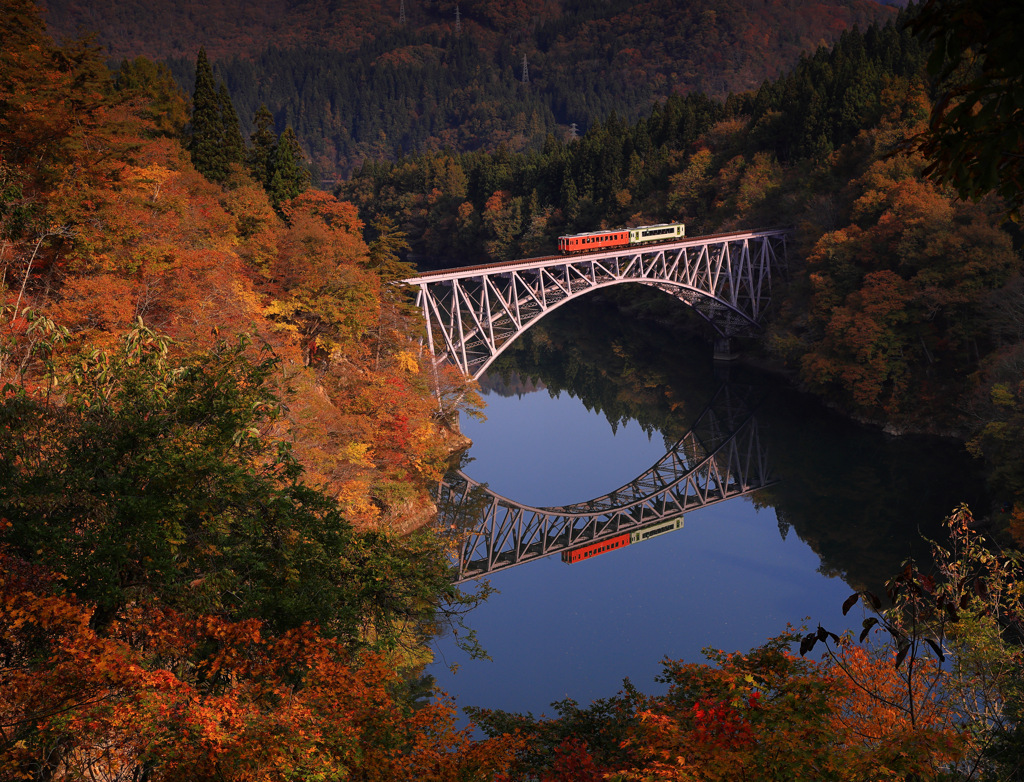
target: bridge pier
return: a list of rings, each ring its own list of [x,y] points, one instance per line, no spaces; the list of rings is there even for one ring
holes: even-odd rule
[[[732,338],[716,334],[714,342],[713,360],[724,362],[733,361],[739,358],[739,352],[735,347]]]

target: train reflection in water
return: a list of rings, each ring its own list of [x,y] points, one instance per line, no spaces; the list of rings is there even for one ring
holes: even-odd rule
[[[567,551],[562,552],[561,560],[568,564],[572,564],[617,549],[636,543],[682,528],[683,524],[683,517],[674,520],[657,524],[646,528],[636,530],[596,543]]]

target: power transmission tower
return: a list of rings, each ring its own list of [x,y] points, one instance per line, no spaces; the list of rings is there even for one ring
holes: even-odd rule
[[[455,32],[458,36],[461,32],[461,19],[460,10],[458,4],[456,4],[455,11]]]
[[[522,64],[522,72],[521,81],[525,84],[529,84],[529,76],[528,67],[527,56],[524,52]]]
[[[404,26],[406,23],[406,19],[405,0],[401,0],[400,5],[400,16],[399,23]]]

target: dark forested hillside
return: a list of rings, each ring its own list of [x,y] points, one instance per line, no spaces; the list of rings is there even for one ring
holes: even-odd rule
[[[416,259],[429,265],[450,265],[452,259],[500,259],[552,251],[556,235],[594,227],[684,219],[695,233],[740,225],[792,222],[798,218],[793,202],[778,199],[785,165],[825,157],[877,122],[897,96],[886,92],[920,78],[926,54],[918,41],[898,22],[843,34],[835,45],[803,58],[789,74],[763,83],[759,90],[720,101],[698,93],[667,98],[634,124],[613,113],[571,143],[550,137],[540,152],[514,156],[506,150],[465,154],[433,153],[392,163],[367,163],[342,186],[344,192],[366,215],[389,214],[403,221]]]
[[[423,266],[444,266],[553,253],[557,235],[596,228],[682,220],[693,234],[790,223],[798,228],[791,284],[780,293],[767,344],[777,359],[789,364],[803,384],[848,412],[898,427],[948,431],[971,426],[962,415],[972,397],[989,398],[978,370],[1003,378],[1018,337],[1006,330],[1020,301],[1020,236],[998,226],[1006,205],[994,198],[971,204],[925,178],[926,159],[909,147],[926,126],[932,102],[925,69],[927,50],[901,19],[844,33],[834,45],[802,58],[790,73],[723,101],[699,94],[671,97],[634,123],[612,114],[574,142],[548,138],[541,151],[518,156],[508,152],[436,153],[365,165],[338,189],[368,218],[385,214],[398,221],[408,236],[413,258]]]
[[[471,1],[458,3],[442,0],[369,3],[346,0],[285,0],[256,4],[239,0],[154,5],[138,2],[48,0],[50,28],[58,37],[92,29],[114,59],[138,56],[169,59],[180,82],[191,91],[192,68],[198,48],[204,46],[219,77],[227,82],[246,133],[260,104],[268,105],[280,131],[291,124],[320,176],[329,179],[363,161],[434,149],[494,149],[501,143],[516,151],[539,148],[548,133],[563,137],[582,132],[614,111],[631,122],[647,113],[654,102],[675,94],[698,91],[723,99],[728,93],[753,89],[764,80],[787,71],[802,54],[835,40],[843,30],[893,15],[893,9],[870,0],[819,0],[793,3],[782,0],[704,0],[683,4],[662,0],[594,4],[575,0]]]
[[[434,515],[425,495],[446,467],[456,410],[473,400],[463,379],[438,367],[420,347],[417,319],[401,289],[388,283],[409,275],[403,249],[443,260],[529,253],[567,229],[674,217],[695,231],[784,219],[796,226],[788,277],[774,289],[766,346],[807,387],[855,415],[912,427],[970,426],[1002,510],[991,515],[1024,545],[1024,279],[1020,235],[999,224],[1020,214],[1020,3],[927,0],[915,24],[955,89],[923,78],[925,52],[897,25],[849,32],[756,91],[723,99],[696,93],[670,95],[633,120],[636,105],[592,121],[579,139],[543,135],[543,148],[515,155],[508,142],[491,151],[430,151],[396,161],[369,161],[337,193],[308,189],[293,132],[262,111],[248,150],[233,105],[203,53],[191,113],[169,70],[144,58],[113,71],[87,39],[54,43],[30,0],[0,0],[0,780],[1014,779],[1022,766],[1024,559],[992,550],[965,505],[948,522],[950,546],[924,574],[913,561],[891,583],[885,610],[867,594],[863,642],[877,625],[870,647],[818,630],[790,630],[745,654],[710,652],[711,665],[664,660],[663,695],[642,695],[627,679],[620,694],[582,709],[571,699],[553,703],[557,719],[467,710],[491,739],[475,740],[473,725],[459,727],[453,703],[419,676],[437,625],[475,598],[452,585],[446,552],[457,550],[456,526],[419,535],[399,535]],[[466,3],[463,37],[440,28],[417,33],[442,4],[406,4],[410,23],[385,46],[368,5],[179,3],[65,6],[64,25],[105,18],[132,39],[166,35],[184,53],[206,36],[225,70],[225,41],[275,39],[285,82],[316,94],[316,79],[290,53],[301,44],[326,61],[331,52],[372,51],[385,68],[338,77],[367,108],[352,155],[371,138],[393,151],[388,135],[439,116],[423,78],[397,110],[368,80],[431,70],[468,107],[488,100],[472,128],[474,145],[530,103],[548,68],[541,55],[567,47],[564,73],[627,92],[656,82],[639,47],[627,79],[616,53],[564,42],[654,40],[669,25],[644,4],[650,40],[608,30],[628,7],[611,0],[604,14],[553,0]],[[715,42],[716,15],[695,58],[747,51]],[[875,492],[877,536],[901,505]],[[340,128],[355,128],[353,104],[330,103]],[[327,103],[295,103],[296,119],[323,114]],[[822,516],[812,491],[799,493],[802,515]],[[531,81],[506,84],[526,53]],[[901,468],[902,500],[922,505]],[[941,129],[935,158],[920,139]],[[825,5],[799,10],[832,24]]]

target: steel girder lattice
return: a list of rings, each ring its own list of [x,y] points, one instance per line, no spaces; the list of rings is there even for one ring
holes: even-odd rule
[[[749,494],[772,483],[767,460],[747,393],[738,393],[736,387],[722,386],[687,433],[648,471],[615,491],[589,501],[555,508],[532,507],[499,495],[459,471],[449,474],[438,492],[439,524],[455,538],[457,583],[472,579],[506,568],[678,518],[684,513],[738,496]]]
[[[632,282],[659,288],[691,306],[723,336],[737,336],[755,331],[770,300],[772,273],[785,263],[787,228],[699,237],[642,247],[631,247],[577,256],[559,256],[425,273],[403,281],[418,288],[417,303],[425,316],[429,349],[435,357],[446,358],[472,378],[479,378],[508,344],[545,314],[579,296],[602,287]]]

